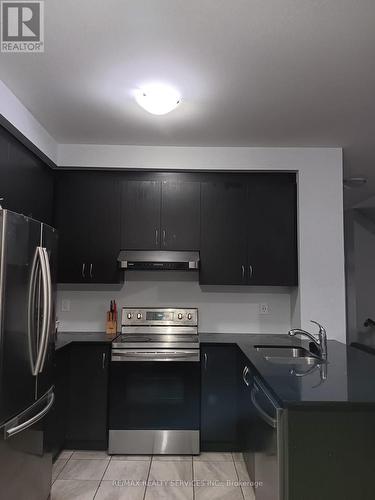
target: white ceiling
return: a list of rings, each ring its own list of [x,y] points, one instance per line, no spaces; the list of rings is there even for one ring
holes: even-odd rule
[[[273,146],[343,146],[346,175],[365,175],[372,179],[368,186],[356,191],[345,191],[352,202],[375,193],[375,43],[375,0],[369,0],[47,0],[45,4],[45,54],[0,54],[0,77],[59,143],[168,145]],[[164,82],[175,86],[183,95],[183,103],[174,112],[162,117],[150,115],[136,105],[132,97],[132,90],[149,81]]]

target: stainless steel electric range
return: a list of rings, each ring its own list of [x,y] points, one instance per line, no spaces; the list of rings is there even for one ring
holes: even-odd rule
[[[200,437],[200,355],[198,329],[198,310],[189,308],[154,308],[123,308],[122,313],[122,334],[112,342],[109,413],[109,454],[198,454]]]

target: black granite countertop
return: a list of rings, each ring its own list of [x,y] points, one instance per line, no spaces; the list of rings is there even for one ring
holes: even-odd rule
[[[81,342],[102,343],[106,343],[110,344],[115,337],[108,335],[104,332],[59,332],[57,335],[57,339],[55,345],[55,349],[58,350],[74,342]]]
[[[287,345],[308,347],[308,342],[282,335],[220,334],[200,333],[200,343],[226,343],[237,344],[248,359],[253,368],[283,407],[303,405],[375,404],[375,356],[333,340],[328,340],[328,359],[326,364],[322,364],[303,376],[297,376],[291,370],[294,366],[267,361],[262,354],[255,349],[255,345]],[[307,371],[306,367],[297,366],[299,373]]]
[[[262,354],[254,348],[258,345],[283,345],[308,347],[308,342],[282,335],[250,334],[232,334],[200,333],[199,337],[202,344],[210,343],[215,344],[236,344],[251,363],[254,372],[258,374],[264,383],[283,407],[303,405],[358,404],[366,404],[375,405],[375,356],[333,340],[328,340],[328,361],[303,376],[298,376],[290,370],[295,366],[267,361]],[[56,350],[60,349],[74,342],[111,343],[114,337],[111,337],[104,332],[62,332],[57,335]],[[299,373],[306,371],[306,367],[297,366]]]

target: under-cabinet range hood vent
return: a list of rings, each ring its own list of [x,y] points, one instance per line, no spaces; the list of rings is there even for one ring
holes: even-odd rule
[[[199,270],[199,252],[171,251],[131,251],[121,250],[118,259],[121,269],[134,270]]]

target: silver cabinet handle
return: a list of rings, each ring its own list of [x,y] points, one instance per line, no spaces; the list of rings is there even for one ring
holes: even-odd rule
[[[104,371],[105,367],[106,357],[106,353],[104,352],[103,351],[102,358],[102,368]]]
[[[241,266],[242,272],[242,281],[244,280],[245,276],[245,266],[243,265]]]
[[[90,267],[90,277],[92,280],[93,276],[93,265],[91,262]]]
[[[155,229],[155,245],[158,246],[158,229]]]
[[[208,357],[207,353],[204,353],[204,368],[206,371],[208,362]]]
[[[85,279],[85,263],[82,264],[81,274],[83,279]]]
[[[253,276],[253,266],[251,265],[249,265],[249,278],[250,280]]]
[[[25,430],[33,425],[43,418],[49,411],[54,403],[55,397],[53,391],[50,395],[49,401],[45,408],[35,415],[30,419],[23,423],[14,427],[7,429],[5,433],[5,440]]]
[[[248,387],[249,385],[249,383],[246,377],[249,371],[249,369],[246,365],[243,370],[242,377],[244,382]]]
[[[163,243],[164,248],[166,245],[166,231],[167,230],[163,229],[162,233]]]

